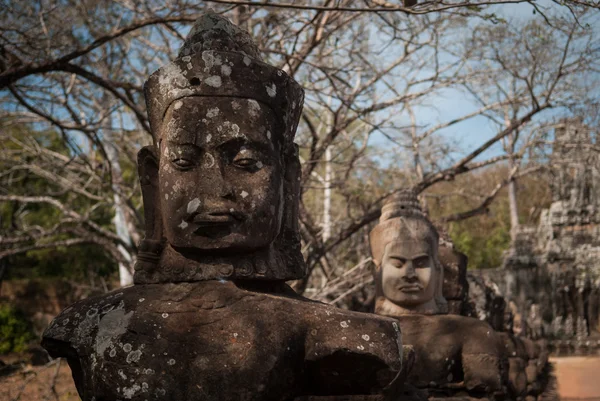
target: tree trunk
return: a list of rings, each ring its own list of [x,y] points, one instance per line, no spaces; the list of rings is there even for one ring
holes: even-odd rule
[[[324,244],[331,236],[331,198],[332,194],[331,187],[332,176],[331,157],[331,148],[332,147],[328,146],[325,152],[325,171],[323,209],[323,232],[322,237]]]
[[[511,178],[508,187],[509,208],[510,212],[511,236],[512,241],[514,241],[519,225],[518,204],[517,199],[517,195],[516,182],[514,178]]]

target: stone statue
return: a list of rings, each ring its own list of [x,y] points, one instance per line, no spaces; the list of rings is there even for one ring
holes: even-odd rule
[[[394,319],[346,311],[300,297],[284,281],[303,277],[306,273],[302,257],[297,222],[300,166],[296,146],[293,141],[303,104],[303,89],[283,71],[261,62],[258,49],[248,34],[220,16],[209,12],[196,22],[175,61],[152,74],[144,86],[153,143],[139,152],[139,171],[145,209],[146,236],[140,245],[133,286],[79,302],[64,310],[44,333],[43,345],[53,357],[67,357],[80,397],[85,401],[146,400],[280,400],[308,399],[381,400],[394,396],[401,380],[402,351],[398,324]]]
[[[476,319],[447,314],[447,304],[442,294],[443,282],[443,269],[438,256],[438,232],[422,211],[415,193],[409,190],[400,192],[384,205],[379,223],[370,234],[371,250],[375,264],[376,300],[375,313],[396,318],[400,321],[404,343],[415,348],[415,364],[408,377],[408,382],[420,389],[426,389],[429,397],[469,395],[476,397],[489,397],[502,393],[506,374],[506,360],[503,355],[501,340],[489,325]]]

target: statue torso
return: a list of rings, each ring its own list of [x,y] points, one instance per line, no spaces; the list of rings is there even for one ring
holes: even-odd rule
[[[227,281],[208,281],[204,282],[152,285],[139,285],[80,302],[59,315],[45,333],[44,340],[55,356],[69,356],[69,363],[81,363],[82,377],[74,377],[84,401],[111,401],[123,399],[150,400],[285,400],[306,394],[312,388],[317,394],[369,392],[369,388],[383,387],[393,379],[400,367],[394,372],[375,364],[366,366],[371,372],[328,370],[328,362],[336,361],[335,366],[344,366],[343,359],[367,354],[378,357],[386,366],[398,358],[399,347],[391,320],[342,311],[298,297],[272,295],[244,290]],[[378,374],[385,378],[378,384]],[[335,351],[348,351],[343,356]]]
[[[414,346],[417,362],[409,376],[409,381],[421,387],[453,387],[453,384],[464,384],[464,388],[483,390],[488,386],[488,392],[501,389],[504,374],[503,358],[500,340],[490,326],[476,319],[453,315],[406,315],[397,317],[400,322],[403,336],[403,344]]]

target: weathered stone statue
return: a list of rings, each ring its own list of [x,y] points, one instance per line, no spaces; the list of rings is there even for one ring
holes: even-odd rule
[[[375,276],[376,286],[376,313],[397,318],[400,322],[404,343],[413,346],[415,351],[415,364],[408,377],[408,382],[427,391],[428,397],[455,396],[491,397],[504,392],[506,361],[503,355],[501,340],[489,325],[476,319],[455,315],[447,315],[447,304],[442,294],[443,282],[443,269],[438,256],[438,233],[432,224],[422,212],[416,194],[411,191],[403,191],[394,197],[383,207],[380,221],[370,234],[371,249],[376,266]]]
[[[537,399],[542,399],[548,401],[556,399],[555,383],[548,360],[547,344],[543,341],[533,341],[527,338],[516,335],[513,326],[515,319],[512,302],[507,303],[497,287],[486,276],[479,276],[474,272],[467,273],[467,260],[466,256],[455,250],[450,237],[440,238],[440,252],[439,257],[444,269],[444,278],[443,295],[453,307],[449,308],[449,313],[458,314],[479,319],[488,323],[502,340],[504,354],[508,362],[508,369],[507,394],[509,399],[533,401]]]
[[[154,143],[139,152],[139,170],[145,208],[146,236],[140,245],[134,286],[76,303],[62,312],[44,333],[43,345],[54,357],[67,357],[81,398],[86,401],[147,400],[282,400],[307,399],[382,400],[394,395],[400,381],[402,350],[397,322],[393,319],[346,311],[299,297],[284,282],[305,276],[297,224],[300,168],[294,136],[303,105],[303,89],[284,72],[260,61],[258,49],[248,34],[218,15],[208,14],[197,20],[176,60],[155,72],[144,85]]]

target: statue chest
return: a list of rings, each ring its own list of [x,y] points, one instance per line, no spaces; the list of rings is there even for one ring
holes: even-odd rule
[[[229,316],[228,306],[220,309],[157,315],[141,313],[132,317],[126,332],[107,341],[102,335],[96,337],[91,355],[81,358],[86,376],[87,388],[93,389],[97,401],[103,400],[132,399],[148,400],[183,399],[188,400],[281,399],[294,390],[302,369],[303,355],[300,341],[294,341],[294,327],[283,327],[276,331],[265,332],[266,328]],[[275,388],[271,383],[286,383]]]
[[[69,340],[78,357],[69,359],[73,371],[81,372],[75,379],[85,401],[147,400],[282,400],[296,392],[302,373],[304,350],[303,332],[300,322],[288,321],[285,315],[277,317],[272,304],[265,301],[263,296],[245,291],[231,291],[215,285],[178,285],[158,287],[152,286],[135,286],[120,293],[112,294],[66,311],[57,318],[45,336],[52,338]],[[266,320],[264,316],[272,316],[273,320]]]

